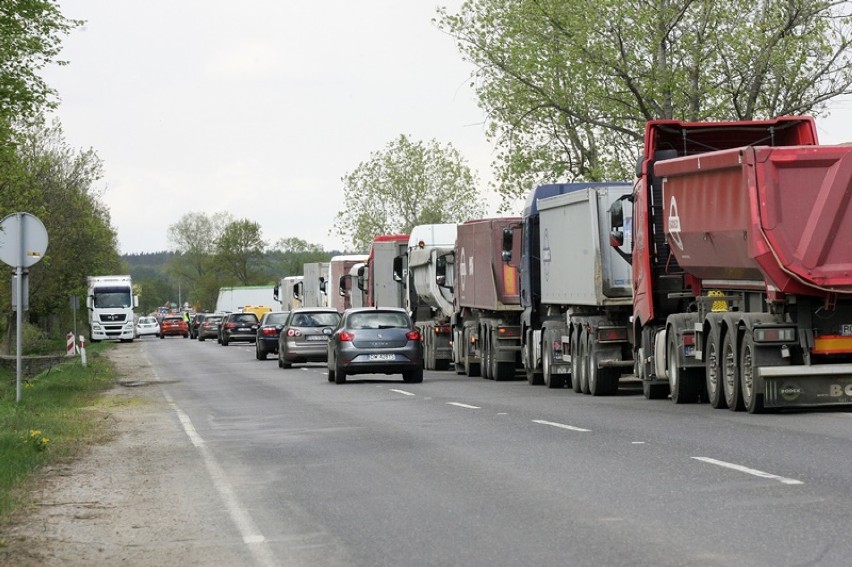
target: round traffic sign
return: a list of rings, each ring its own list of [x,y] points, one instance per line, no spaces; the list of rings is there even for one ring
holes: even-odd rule
[[[13,267],[29,267],[41,260],[47,250],[48,242],[48,234],[42,222],[36,217],[29,213],[13,213],[0,220],[0,260]]]

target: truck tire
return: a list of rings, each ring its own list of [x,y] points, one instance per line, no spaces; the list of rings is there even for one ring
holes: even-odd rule
[[[577,393],[582,393],[581,385],[582,363],[580,355],[580,351],[579,340],[580,332],[578,327],[575,327],[571,335],[572,372],[572,389]]]
[[[591,352],[590,357],[589,376],[588,381],[590,394],[593,396],[611,396],[617,394],[620,377],[620,371],[616,368],[603,368],[599,367],[599,362],[603,358],[604,354],[600,345],[590,335],[590,348]]]
[[[637,362],[639,369],[639,377],[642,381],[643,393],[644,397],[649,400],[662,399],[668,398],[669,390],[669,385],[666,383],[656,382],[646,375],[644,370],[645,366],[645,349],[644,344],[639,347],[637,354]]]
[[[553,355],[552,348],[552,342],[546,339],[545,340],[542,346],[542,372],[544,384],[549,388],[565,388],[565,375],[560,374],[560,375],[553,374],[552,369],[551,360]]]
[[[723,409],[728,406],[725,399],[723,383],[722,344],[721,325],[713,324],[711,328],[705,348],[706,354],[705,379],[707,394],[707,398],[711,406],[716,409]]]
[[[445,371],[449,370],[450,363],[450,359],[438,358],[437,359],[437,355],[434,360],[434,369],[440,371]]]
[[[747,329],[744,334],[740,347],[739,366],[740,383],[743,405],[748,412],[753,414],[758,413],[763,413],[764,409],[764,397],[763,393],[757,391],[754,361],[754,343],[752,329]]]
[[[482,339],[482,351],[481,374],[482,378],[487,379],[492,379],[491,370],[491,359],[490,336],[486,329],[479,335]]]
[[[590,365],[590,334],[584,329],[581,334],[579,339],[580,351],[580,391],[584,394],[588,394],[590,393],[588,381]]]
[[[699,377],[695,369],[691,368],[688,369],[679,367],[678,360],[676,338],[676,332],[672,328],[668,334],[668,346],[667,350],[668,358],[668,363],[669,385],[672,402],[676,404],[695,403],[699,400],[700,389]]]
[[[736,329],[730,329],[723,341],[722,360],[723,376],[723,386],[726,404],[731,411],[742,411],[744,407],[739,375],[740,371],[739,366],[739,354],[737,346],[737,333]]]

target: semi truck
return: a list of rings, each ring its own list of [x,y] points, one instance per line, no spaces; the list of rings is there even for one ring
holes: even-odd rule
[[[770,120],[696,123],[667,120],[648,121],[633,194],[632,247],[623,238],[628,228],[618,204],[611,209],[612,243],[632,262],[634,291],[632,329],[636,371],[647,399],[670,396],[674,403],[690,403],[706,398],[713,407],[757,413],[768,409],[852,404],[852,203],[852,146],[820,146],[812,117],[790,116]]]
[[[356,265],[365,263],[368,257],[367,255],[355,254],[349,254],[347,255],[340,255],[332,257],[329,263],[329,277],[320,283],[321,289],[328,297],[329,307],[334,307],[341,313],[352,306],[352,300],[346,284],[350,277],[350,270]]]
[[[406,252],[410,234],[395,234],[393,235],[380,235],[374,238],[366,265],[359,269],[357,284],[358,288],[365,294],[365,306],[396,307],[401,308],[405,307],[403,288],[394,278],[394,259]]]
[[[94,343],[103,340],[118,340],[122,342],[133,342],[135,334],[135,323],[134,308],[138,307],[139,299],[133,293],[131,275],[106,275],[104,276],[88,276],[87,281],[87,296],[86,301],[89,317],[90,340]]]
[[[394,277],[403,287],[405,306],[421,333],[424,350],[424,367],[428,370],[447,370],[452,360],[450,319],[454,311],[452,287],[438,283],[454,279],[454,252],[457,230],[457,224],[445,224],[416,225],[410,234],[406,251],[394,260]]]
[[[573,387],[575,391],[599,395],[616,393],[622,369],[633,367],[627,322],[632,308],[630,268],[609,245],[609,207],[631,191],[630,182],[541,184],[529,192],[520,224],[520,253],[516,252],[519,232],[513,227],[504,228],[503,257],[507,263],[519,257],[521,314],[520,321],[521,362],[528,382],[535,385],[544,384],[550,388]]]
[[[326,283],[329,279],[329,262],[312,262],[303,264],[302,282],[295,284],[293,294],[295,299],[304,307],[325,307],[329,306],[328,296],[324,290]]]
[[[517,261],[520,257],[520,238],[514,239],[513,233],[520,235],[521,225],[519,217],[502,217],[467,221],[458,225],[455,249],[455,277],[452,281],[445,277],[439,284],[451,289],[454,299],[454,311],[451,317],[453,362],[457,373],[497,380],[509,380],[515,377],[517,368],[521,365],[520,318],[521,314],[519,270],[516,263],[503,261],[503,241],[508,238],[516,242],[508,254]]]
[[[303,276],[286,276],[280,280],[273,289],[273,299],[279,303],[281,311],[289,311],[302,305],[296,290],[303,284]]]

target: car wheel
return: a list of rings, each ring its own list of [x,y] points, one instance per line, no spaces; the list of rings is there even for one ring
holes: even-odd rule
[[[205,338],[203,336],[199,335],[198,337],[198,341],[200,342],[204,342],[205,340]]]
[[[328,381],[331,382],[335,382],[336,380],[336,373],[334,369],[330,367],[327,369],[328,377]]]
[[[256,356],[257,360],[266,360],[267,358],[267,354],[266,352],[261,350],[259,343],[256,343]]]
[[[338,384],[342,384],[346,382],[346,372],[341,369],[337,369],[335,372],[335,383]]]
[[[422,383],[423,379],[423,368],[419,368],[413,371],[403,372],[403,379],[405,383]]]
[[[229,340],[227,336],[226,336],[224,337],[223,337],[221,342],[222,346],[229,346]]]
[[[160,334],[159,337],[160,339],[164,339],[164,335],[162,334]]]

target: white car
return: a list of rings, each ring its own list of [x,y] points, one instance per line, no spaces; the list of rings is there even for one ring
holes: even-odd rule
[[[155,317],[146,316],[138,318],[135,328],[135,333],[136,339],[147,335],[158,336],[160,332],[160,326]]]

